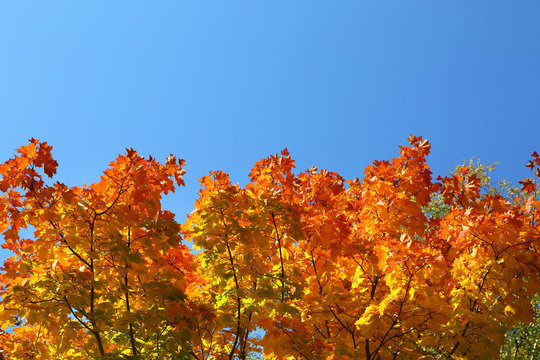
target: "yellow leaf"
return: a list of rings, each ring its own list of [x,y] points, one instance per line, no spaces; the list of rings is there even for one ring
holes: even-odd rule
[[[504,310],[505,315],[508,316],[512,316],[516,314],[516,313],[515,309],[508,305],[507,305]]]

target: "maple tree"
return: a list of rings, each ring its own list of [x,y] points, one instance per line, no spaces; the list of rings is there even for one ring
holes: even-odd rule
[[[536,359],[540,354],[538,344],[540,325],[539,319],[540,311],[540,305],[538,297],[535,297],[531,305],[535,312],[535,322],[528,324],[520,322],[506,333],[506,341],[504,345],[501,349],[501,359]],[[528,194],[522,192],[519,187],[514,186],[507,180],[492,181],[491,175],[495,172],[496,164],[484,164],[480,163],[479,159],[472,159],[462,165],[457,166],[455,171],[459,173],[463,166],[468,166],[471,173],[476,174],[480,179],[480,190],[485,194],[498,194],[514,201],[519,197],[526,199]],[[426,209],[430,216],[440,216],[448,211],[449,207],[444,205],[442,197],[436,196],[430,203]],[[534,170],[533,166],[530,170]]]
[[[195,209],[184,228],[185,236],[193,241],[199,251],[198,258],[207,281],[205,292],[223,320],[205,325],[207,335],[196,348],[201,357],[244,358],[250,334],[255,328],[265,329],[261,343],[266,358],[360,358],[364,359],[421,358],[495,358],[507,330],[519,320],[532,320],[531,298],[539,289],[539,253],[538,202],[532,180],[522,182],[526,197],[510,201],[501,195],[480,192],[482,178],[465,166],[457,173],[434,181],[425,160],[430,150],[430,143],[417,137],[410,137],[411,146],[402,147],[400,156],[390,161],[376,161],[366,169],[363,180],[346,181],[337,174],[314,168],[296,175],[292,172],[293,162],[286,151],[258,162],[251,173],[251,181],[244,188],[232,184],[225,173],[215,172],[201,180],[203,187]],[[429,216],[429,204],[438,195],[446,209],[438,216]],[[539,168],[539,159],[535,157],[532,167]]]
[[[410,136],[410,145],[401,147],[400,156],[390,161],[376,161],[366,168],[363,179],[346,180],[334,172],[314,168],[295,174],[293,161],[286,150],[256,163],[245,186],[232,183],[226,173],[217,170],[202,178],[200,195],[185,225],[177,224],[172,213],[161,209],[160,197],[182,184],[183,161],[170,156],[163,165],[152,158],[145,159],[130,149],[111,164],[98,183],[80,188],[59,184],[47,185],[45,177],[54,175],[57,164],[51,157],[51,147],[36,140],[18,150],[19,155],[0,166],[0,230],[13,256],[5,262],[0,277],[0,355],[7,359],[117,359],[243,359],[260,356],[270,359],[489,359],[497,357],[507,331],[520,321],[527,324],[534,316],[530,301],[540,288],[540,236],[538,191],[534,180],[523,179],[521,192],[509,197],[494,191],[484,191],[486,178],[472,166],[463,166],[447,177],[434,179],[426,161],[431,145],[423,138]],[[528,166],[540,177],[540,158],[535,154]],[[191,240],[196,252],[183,245],[183,240]],[[24,229],[33,229],[33,236],[23,237]]]
[[[4,262],[1,283],[0,321],[3,330],[0,341],[2,352],[7,359],[59,359],[115,358],[126,355],[165,359],[188,351],[192,313],[200,311],[186,299],[185,292],[195,281],[193,257],[186,246],[180,244],[179,228],[172,213],[161,210],[160,197],[183,183],[183,161],[170,156],[164,165],[151,158],[144,159],[131,149],[111,163],[99,182],[89,186],[69,188],[61,183],[46,185],[44,176],[52,177],[58,164],[51,158],[50,146],[32,139],[30,144],[18,149],[19,155],[0,166],[2,196],[0,200],[0,228],[3,232],[5,246],[14,255]],[[24,239],[20,234],[23,228],[33,229],[33,236]]]

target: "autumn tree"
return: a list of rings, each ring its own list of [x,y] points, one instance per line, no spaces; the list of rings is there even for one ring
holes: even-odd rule
[[[533,318],[529,300],[539,289],[539,230],[537,222],[538,202],[532,193],[536,186],[529,180],[522,182],[527,198],[508,199],[498,193],[481,193],[482,178],[465,165],[456,173],[434,180],[426,163],[431,145],[421,138],[410,137],[410,146],[401,147],[400,156],[390,161],[376,161],[366,169],[363,180],[346,181],[337,174],[314,168],[296,175],[292,172],[293,162],[287,152],[261,160],[251,172],[251,181],[244,187],[231,184],[226,174],[218,171],[202,179],[201,195],[183,231],[199,249],[198,258],[205,281],[205,292],[223,320],[204,325],[207,336],[202,336],[196,352],[203,358],[244,358],[250,332],[257,328],[265,330],[262,344],[266,358],[345,358],[380,359],[455,358],[490,359],[497,356],[507,330],[519,321]],[[429,205],[434,197],[439,197],[446,210],[437,216],[429,216]],[[540,161],[536,157],[531,164],[537,169]]]
[[[0,226],[4,239],[3,247],[10,250],[13,256],[4,262],[0,279],[0,321],[1,329],[0,352],[6,359],[60,359],[116,358],[172,359],[189,353],[193,313],[200,311],[186,297],[186,290],[198,283],[193,272],[196,265],[188,247],[181,244],[180,229],[171,212],[161,210],[160,197],[183,183],[183,161],[170,156],[163,165],[151,158],[145,159],[131,149],[111,163],[99,182],[88,186],[70,188],[61,183],[47,184],[46,178],[55,175],[57,163],[51,158],[51,146],[33,139],[29,144],[18,149],[19,155],[0,166],[0,190],[3,194],[0,199]],[[33,231],[30,237],[22,237],[29,231]]]
[[[399,156],[389,161],[376,161],[365,169],[363,179],[344,180],[339,174],[314,167],[298,174],[287,150],[256,162],[245,187],[231,182],[227,174],[218,170],[201,179],[201,190],[193,211],[184,225],[176,224],[173,214],[161,209],[160,197],[182,183],[183,163],[170,156],[163,165],[151,158],[142,158],[132,149],[112,163],[98,183],[80,188],[46,183],[45,175],[51,177],[57,169],[48,145],[34,140],[0,167],[0,230],[13,257],[5,262],[1,276],[0,352],[6,359],[108,359],[244,359],[263,356],[269,359],[491,359],[497,357],[508,330],[520,321],[527,324],[534,316],[529,303],[540,287],[540,234],[536,182],[529,178],[522,181],[521,195],[511,196],[483,190],[486,178],[472,166],[462,166],[454,173],[434,179],[426,160],[431,144],[411,135],[408,146],[401,146]],[[535,153],[529,166],[539,178],[540,159]],[[193,242],[195,252],[182,244],[182,237]],[[33,235],[25,239],[23,229],[32,229]]]

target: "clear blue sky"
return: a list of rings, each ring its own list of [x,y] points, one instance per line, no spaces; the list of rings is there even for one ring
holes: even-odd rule
[[[500,161],[498,176],[516,181],[528,174],[524,166],[533,150],[540,150],[540,1],[397,1],[298,1],[133,1],[33,1],[20,0],[0,2],[0,161],[6,160],[31,137],[50,142],[60,166],[57,179],[73,186],[96,181],[109,162],[128,146],[161,159],[171,153],[187,160],[187,186],[166,200],[166,206],[176,212],[180,222],[191,209],[198,190],[198,179],[210,170],[227,170],[235,181],[245,184],[252,163],[287,146],[301,171],[313,164],[339,172],[348,179],[359,175],[372,160],[393,158],[410,133],[427,137],[433,144],[429,163],[437,173],[444,173],[473,155],[487,162]]]

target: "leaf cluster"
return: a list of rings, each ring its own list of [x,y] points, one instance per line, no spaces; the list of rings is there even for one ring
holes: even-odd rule
[[[435,180],[426,160],[431,148],[428,141],[412,135],[397,157],[389,161],[375,161],[365,169],[363,179],[344,180],[339,174],[315,167],[295,174],[294,163],[287,150],[256,162],[247,185],[232,184],[227,173],[216,171],[201,179],[201,190],[186,224],[177,224],[173,214],[161,208],[161,197],[183,184],[183,161],[171,156],[162,163],[151,157],[145,159],[131,149],[111,163],[97,184],[72,188],[60,183],[49,183],[57,168],[48,144],[32,139],[17,155],[0,166],[0,232],[13,256],[4,262],[0,276],[0,358],[11,359],[299,359],[490,359],[499,355],[499,347],[509,338],[502,352],[504,359],[535,353],[537,326],[524,326],[535,318],[530,302],[540,288],[540,230],[538,220],[539,203],[535,180],[524,179],[520,190],[505,182],[491,182],[493,167],[474,160]],[[538,178],[540,158],[536,154],[528,165]],[[184,242],[193,242],[194,252]]]

